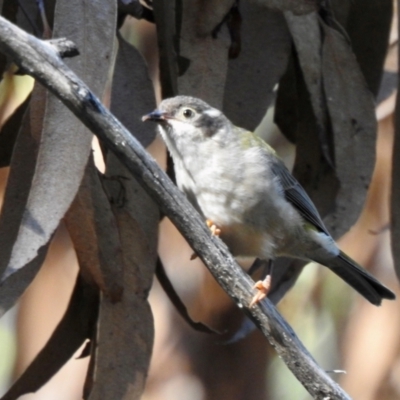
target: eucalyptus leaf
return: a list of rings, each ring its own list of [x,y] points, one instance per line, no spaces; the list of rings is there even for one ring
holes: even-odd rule
[[[34,176],[26,207],[16,242],[15,242],[8,267],[14,271],[22,267],[35,257],[39,248],[46,244],[75,197],[81,181],[91,148],[92,134],[53,96],[48,94],[39,153]],[[108,76],[113,50],[116,15],[116,3],[107,1],[74,1],[58,0],[55,15],[54,37],[68,36],[79,48],[81,56],[66,61],[80,76],[84,78],[96,93],[101,95]]]
[[[245,128],[254,131],[263,118],[274,97],[274,89],[279,80],[286,70],[291,48],[291,40],[283,14],[249,2],[243,2],[240,7],[242,22],[240,33],[241,43],[241,50],[237,58],[229,60],[227,76],[225,87],[223,108],[225,113],[234,124]]]
[[[84,282],[82,278],[78,276],[76,284],[66,312],[49,339],[45,345],[19,378],[15,381],[8,391],[1,398],[1,400],[15,400],[27,393],[35,392],[41,388],[48,380],[58,372],[61,368],[73,355],[84,342],[84,341],[92,336],[96,321],[98,302],[98,294],[95,289]]]

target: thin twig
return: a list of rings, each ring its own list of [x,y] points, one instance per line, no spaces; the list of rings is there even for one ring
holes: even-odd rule
[[[62,61],[49,45],[21,30],[0,16],[0,50],[8,55],[24,70],[40,82],[54,94],[90,129],[115,153],[176,226],[202,260],[221,286],[236,303],[253,321],[260,329],[293,373],[315,399],[350,399],[348,395],[320,368],[289,326],[269,301],[265,300],[259,305],[249,309],[250,300],[253,296],[252,281],[242,270],[220,239],[213,237],[202,219],[185,197],[171,182],[166,175],[127,129],[106,109],[89,89]]]

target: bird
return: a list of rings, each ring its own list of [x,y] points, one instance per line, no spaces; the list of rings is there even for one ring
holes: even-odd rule
[[[316,262],[327,267],[374,305],[380,305],[383,299],[395,299],[394,293],[342,251],[329,233],[310,197],[284,164],[272,147],[252,132],[236,126],[220,111],[198,98],[180,95],[162,100],[157,109],[142,117],[142,121],[156,121],[158,129],[173,159],[177,186],[185,193],[188,199],[206,221],[212,232],[225,242],[233,256],[247,256],[270,260],[283,256]],[[269,273],[264,279],[255,283],[256,292],[250,304],[250,308],[267,296],[271,283],[271,277]]]

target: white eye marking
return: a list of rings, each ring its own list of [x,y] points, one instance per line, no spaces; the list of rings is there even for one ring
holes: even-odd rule
[[[220,116],[221,114],[221,112],[219,110],[215,109],[211,109],[206,111],[203,113],[213,118],[216,117]]]

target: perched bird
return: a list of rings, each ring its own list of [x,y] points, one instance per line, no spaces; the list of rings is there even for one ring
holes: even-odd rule
[[[158,109],[144,116],[143,120],[157,121],[159,130],[173,158],[177,184],[195,207],[204,217],[214,233],[219,235],[228,246],[234,256],[252,256],[267,260],[271,260],[279,256],[287,256],[317,262],[329,268],[373,304],[380,305],[382,299],[394,299],[395,295],[370,274],[340,250],[326,228],[315,206],[303,188],[288,170],[272,148],[260,138],[251,132],[233,125],[223,113],[199,99],[186,96],[179,96],[161,101]],[[265,280],[256,283],[257,292],[251,304],[255,304],[267,295],[271,279],[268,275]]]

